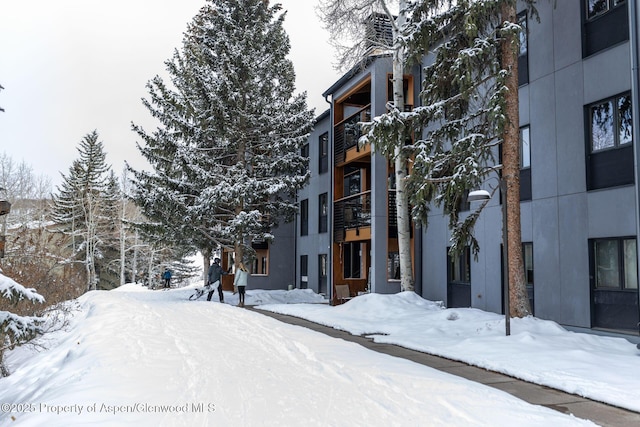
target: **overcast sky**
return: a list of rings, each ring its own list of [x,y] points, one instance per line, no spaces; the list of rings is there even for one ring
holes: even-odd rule
[[[67,174],[72,161],[78,157],[77,146],[84,136],[95,129],[104,143],[108,162],[119,177],[125,160],[138,169],[146,166],[135,145],[136,136],[130,129],[130,123],[142,124],[150,131],[154,122],[139,100],[148,95],[145,85],[156,73],[166,77],[164,63],[180,45],[185,27],[205,2],[200,0],[0,0],[0,83],[4,88],[0,93],[0,106],[6,110],[0,114],[0,151],[16,162],[24,161],[33,168],[36,175],[42,174],[51,178],[54,185],[60,184],[60,172]],[[316,0],[279,0],[288,14],[284,24],[292,45],[290,56],[297,74],[296,92],[306,91],[308,104],[319,114],[328,107],[321,94],[341,76],[333,67],[335,56],[328,42],[329,38],[315,12]]]

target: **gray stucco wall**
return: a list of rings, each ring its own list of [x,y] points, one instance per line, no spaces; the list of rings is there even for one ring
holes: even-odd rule
[[[288,285],[293,283],[294,277],[294,271],[291,267],[295,254],[295,247],[290,243],[295,241],[295,230],[294,223],[281,224],[271,232],[274,234],[274,239],[269,248],[269,275],[253,275],[249,278],[248,289],[265,289],[269,290],[276,289],[287,289]]]
[[[333,154],[331,150],[331,144],[329,144],[329,163],[327,172],[320,174],[319,161],[320,157],[319,148],[319,139],[321,135],[330,131],[330,115],[323,115],[322,120],[316,122],[314,128],[309,137],[309,163],[310,177],[309,184],[298,193],[298,202],[307,198],[309,204],[308,235],[300,236],[300,216],[298,212],[295,231],[297,237],[295,263],[289,258],[288,268],[295,264],[296,278],[289,284],[295,284],[295,287],[301,287],[300,266],[300,257],[305,254],[308,258],[308,278],[307,287],[319,293],[319,263],[318,258],[319,254],[326,254],[330,263],[331,223],[331,203],[332,195],[330,190],[331,186],[331,161]],[[328,227],[327,232],[319,233],[319,196],[327,192],[329,205]]]
[[[540,21],[529,19],[529,84],[520,87],[520,125],[530,125],[531,151],[532,200],[521,203],[522,242],[533,242],[535,285],[535,313],[537,317],[554,320],[562,324],[590,328],[591,319],[588,241],[594,237],[636,236],[634,186],[620,187],[586,192],[586,152],[584,108],[588,104],[631,89],[629,49],[627,42],[582,59],[580,8],[578,1],[538,2]],[[477,224],[476,235],[482,248],[477,262],[471,259],[472,307],[501,312],[501,288],[500,253],[502,218],[497,200],[492,200]],[[447,301],[446,250],[449,234],[441,212],[434,212],[424,236],[422,295],[427,298]]]

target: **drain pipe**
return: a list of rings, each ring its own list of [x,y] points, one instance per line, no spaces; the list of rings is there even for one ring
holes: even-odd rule
[[[329,100],[329,95],[328,92],[325,96],[325,100],[329,105],[329,113],[328,154],[328,169],[330,180],[329,192],[330,196],[327,201],[328,205],[328,220],[329,242],[327,265],[327,294],[329,301],[333,301],[334,295],[333,259],[334,222],[333,218],[334,214],[334,191],[333,193],[335,176],[334,166],[334,110],[332,100]]]
[[[636,249],[638,261],[638,265],[640,265],[640,250],[638,250],[638,239],[640,236],[640,148],[638,145],[640,142],[640,96],[639,64],[640,32],[639,28],[640,14],[640,9],[635,1],[628,1],[629,26],[629,30],[631,69],[632,122],[633,130],[634,163],[635,181],[636,223]],[[638,294],[638,305],[640,308],[640,291]],[[640,335],[640,322],[638,328]],[[640,349],[640,343],[637,348]]]

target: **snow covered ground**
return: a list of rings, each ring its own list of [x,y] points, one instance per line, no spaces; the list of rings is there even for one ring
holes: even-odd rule
[[[135,285],[127,285],[115,291],[94,291],[83,296],[68,329],[48,335],[48,350],[37,352],[25,347],[12,351],[6,360],[12,375],[0,380],[0,425],[23,426],[126,426],[383,426],[501,426],[560,426],[589,425],[593,423],[524,402],[506,393],[408,361],[368,350],[358,345],[275,320],[259,313],[235,307],[237,297],[227,293],[225,303],[187,300],[194,288],[154,291]],[[361,296],[334,308],[309,290],[273,291],[248,290],[247,302],[266,310],[295,315],[356,333],[372,334],[376,341],[394,343],[464,361],[640,411],[640,375],[628,375],[638,369],[640,354],[628,341],[567,332],[554,323],[532,319],[512,320],[512,336],[505,338],[503,316],[472,309],[444,309],[411,293]]]

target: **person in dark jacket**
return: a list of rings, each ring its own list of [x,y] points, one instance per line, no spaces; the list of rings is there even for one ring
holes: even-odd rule
[[[164,288],[170,288],[170,283],[171,281],[172,275],[171,271],[167,268],[166,268],[163,274],[164,284]]]
[[[210,267],[208,271],[208,284],[212,287],[207,297],[207,301],[211,301],[212,296],[216,288],[219,296],[219,300],[222,304],[224,302],[224,298],[221,280],[221,275],[227,275],[228,273],[223,271],[220,265],[220,258],[215,258],[213,263]]]

